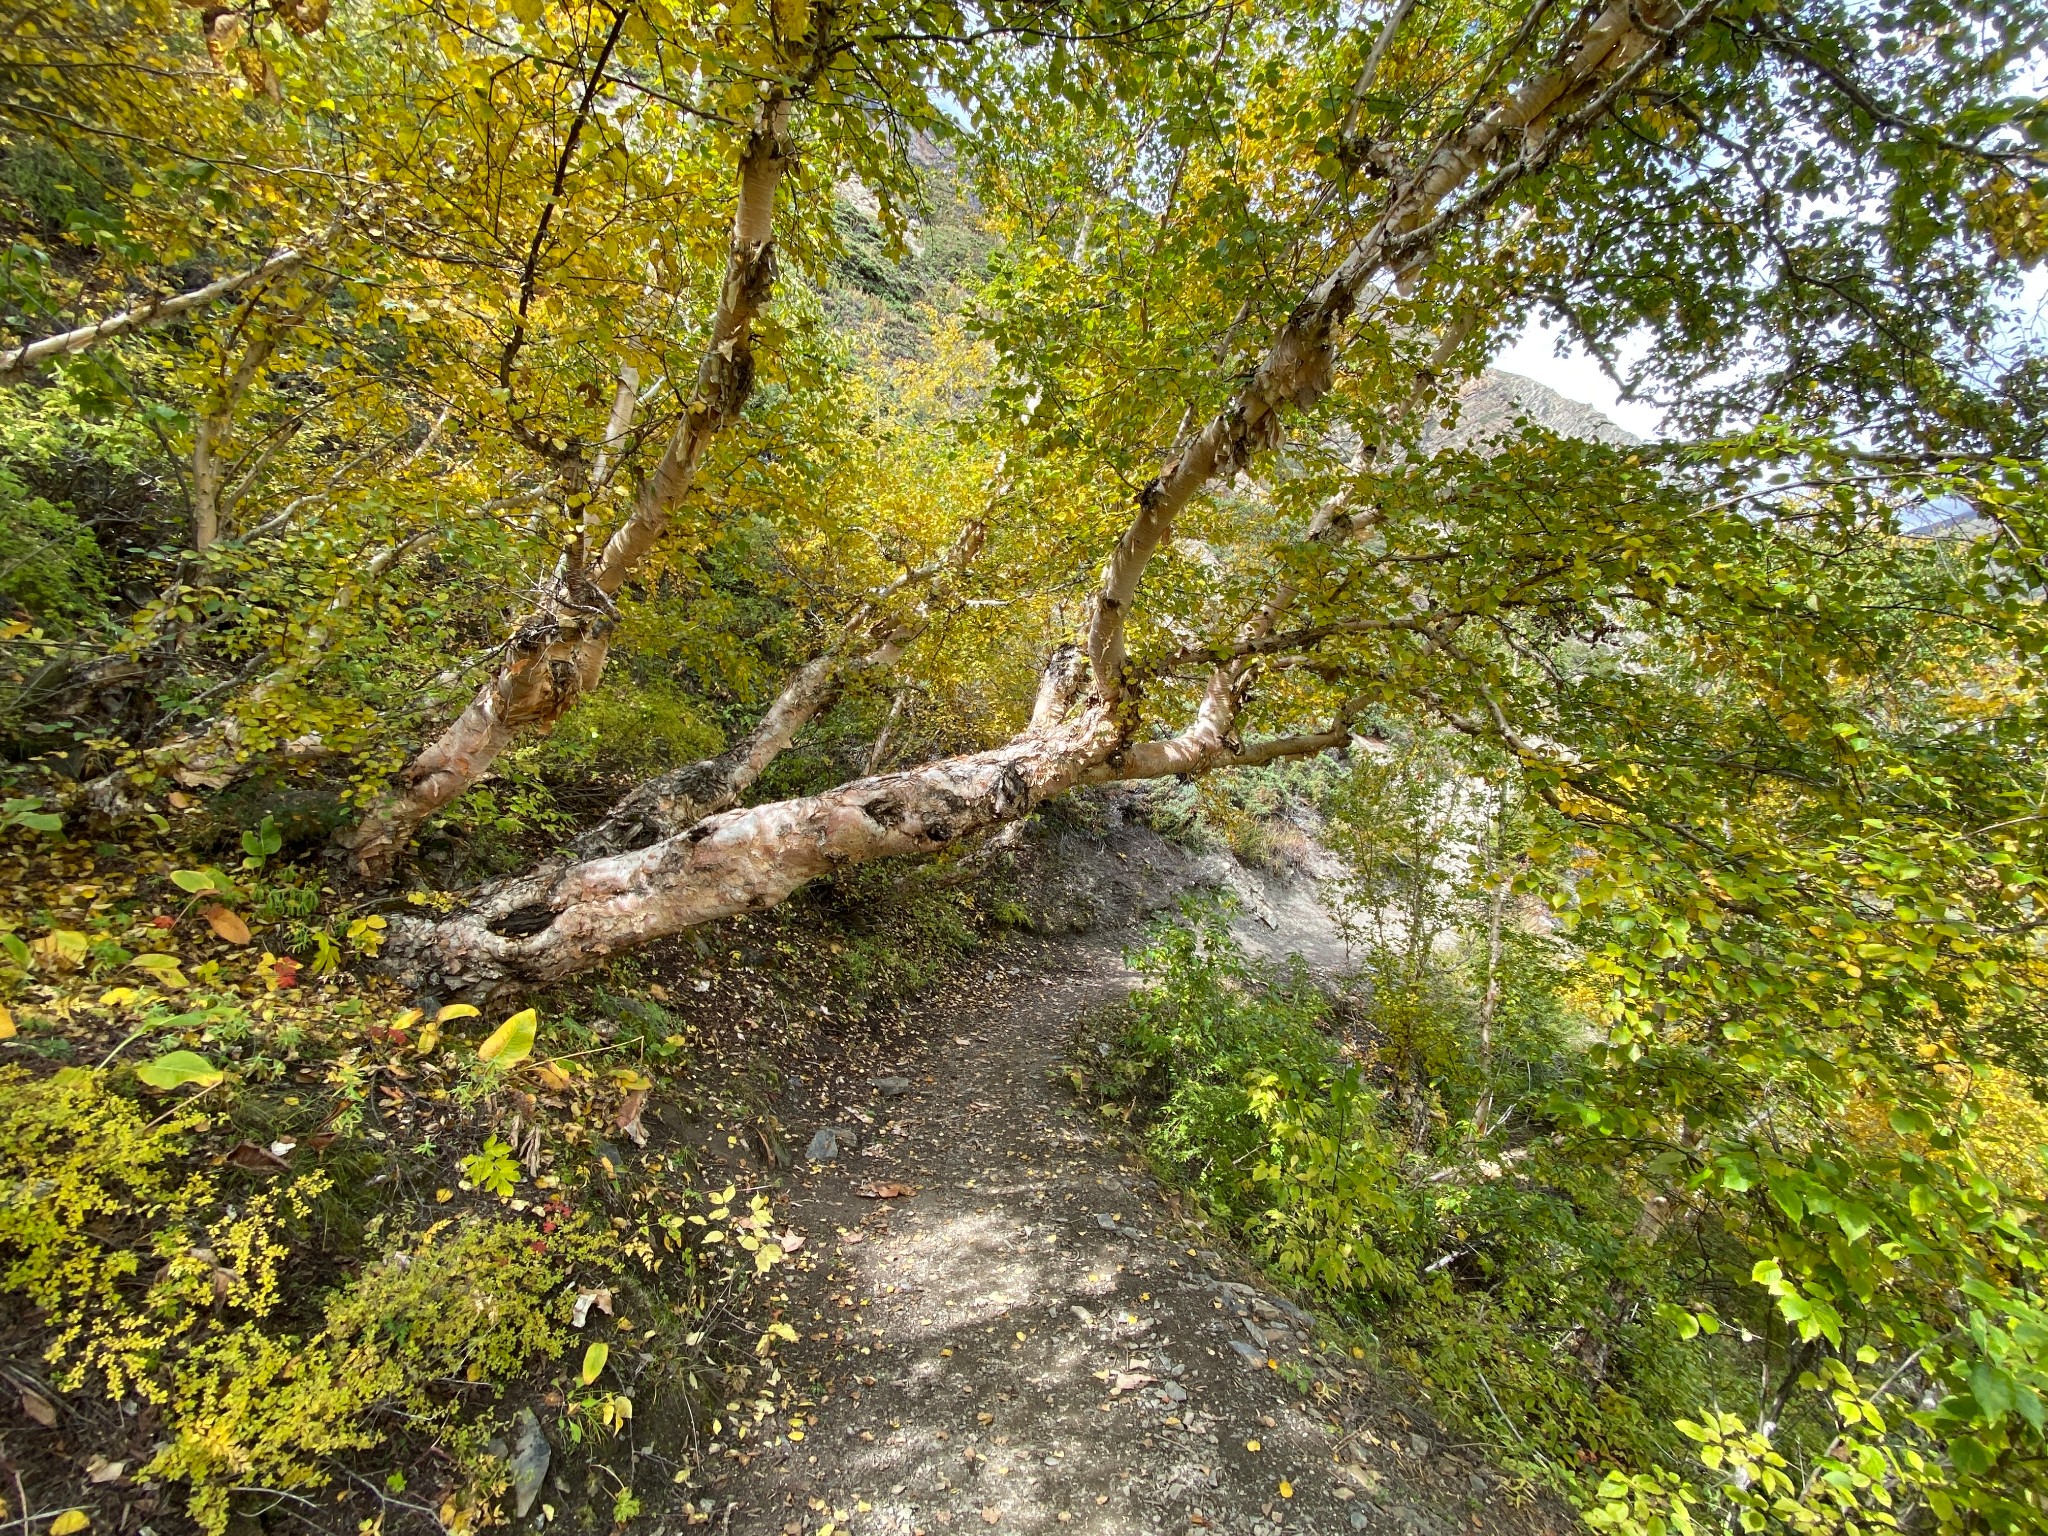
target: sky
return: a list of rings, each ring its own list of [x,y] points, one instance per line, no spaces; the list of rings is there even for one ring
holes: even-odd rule
[[[1496,367],[1537,380],[1566,398],[1595,407],[1641,438],[1662,436],[1664,413],[1649,403],[1621,401],[1615,386],[1590,355],[1574,341],[1568,341],[1562,355],[1558,351],[1559,331],[1532,319],[1520,334],[1493,360]],[[2048,325],[2048,268],[2038,267],[2026,274],[2012,305],[2014,327],[2039,331]]]
[[[1495,367],[1539,381],[1564,397],[1599,409],[1622,427],[1642,438],[1660,437],[1664,414],[1651,404],[1621,401],[1613,384],[1594,359],[1574,341],[1568,342],[1564,355],[1557,353],[1558,331],[1531,321],[1514,341],[1495,358]]]

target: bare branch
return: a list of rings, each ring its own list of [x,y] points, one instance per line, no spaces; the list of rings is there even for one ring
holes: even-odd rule
[[[82,352],[98,343],[176,318],[250,286],[297,269],[308,259],[306,252],[288,248],[251,269],[177,295],[156,299],[90,325],[28,344],[0,356],[0,383],[19,384],[39,367],[59,357]]]

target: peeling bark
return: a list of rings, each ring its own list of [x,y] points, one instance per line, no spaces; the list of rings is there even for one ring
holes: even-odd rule
[[[358,872],[370,880],[384,880],[419,825],[482,778],[501,751],[524,730],[548,731],[602,676],[615,617],[613,598],[662,534],[672,512],[687,493],[708,443],[743,409],[755,379],[750,330],[772,293],[777,272],[773,238],[774,202],[789,159],[787,99],[767,103],[739,161],[740,186],[726,273],[692,398],[631,512],[594,558],[548,582],[534,611],[518,625],[499,666],[461,715],[398,774],[390,792],[337,841],[354,852]],[[623,413],[623,400],[614,406],[614,424]]]
[[[1210,479],[1233,471],[1280,444],[1284,411],[1309,409],[1329,391],[1342,347],[1341,331],[1373,280],[1415,268],[1451,220],[1481,211],[1509,185],[1546,165],[1611,105],[1612,93],[1711,9],[1712,0],[1682,14],[1669,0],[1613,0],[1589,22],[1567,61],[1525,83],[1487,114],[1450,137],[1413,176],[1398,184],[1374,227],[1290,314],[1248,382],[1137,494],[1135,515],[1106,563],[1089,619],[1087,647],[1100,699],[1113,703],[1125,697],[1125,622],[1147,564],[1171,533],[1178,515]],[[1496,158],[1507,161],[1499,175],[1454,207],[1446,204]]]
[[[1077,785],[1255,765],[1344,747],[1361,700],[1347,706],[1329,730],[1242,744],[1206,717],[1170,741],[1125,744],[1111,709],[1097,703],[1074,718],[1027,730],[1000,748],[859,779],[822,794],[716,813],[642,848],[550,865],[486,889],[462,912],[438,921],[407,915],[393,917],[380,965],[421,992],[485,999],[525,984],[556,980],[650,941],[725,917],[769,909],[815,878],[876,858],[933,853],[1020,818]],[[1048,674],[1071,677],[1071,657],[1056,654]]]
[[[645,848],[541,871],[491,888],[466,912],[440,921],[394,916],[380,963],[411,987],[440,995],[489,996],[514,985],[559,979],[624,950],[719,918],[771,908],[804,884],[836,869],[884,857],[933,852],[1020,817],[1075,784],[1116,746],[1115,728],[1099,708],[1052,734],[1027,733],[992,751],[935,762],[906,771],[859,779],[823,794],[724,812]]]

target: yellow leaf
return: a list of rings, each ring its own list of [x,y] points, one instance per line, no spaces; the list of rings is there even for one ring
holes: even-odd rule
[[[560,1092],[565,1091],[571,1087],[573,1081],[568,1071],[555,1062],[544,1062],[537,1066],[536,1071],[543,1085],[551,1091]]]
[[[437,1011],[434,1020],[435,1025],[444,1024],[459,1018],[480,1016],[480,1011],[477,1007],[464,1003],[448,1004]]]
[[[516,1013],[501,1024],[478,1048],[478,1058],[509,1068],[526,1059],[532,1052],[537,1032],[537,1012],[529,1008]]]
[[[17,1030],[10,1011],[5,1005],[0,1005],[0,1040],[15,1038]]]
[[[75,1536],[79,1533],[89,1530],[91,1522],[84,1510],[74,1508],[59,1514],[48,1527],[48,1536]]]

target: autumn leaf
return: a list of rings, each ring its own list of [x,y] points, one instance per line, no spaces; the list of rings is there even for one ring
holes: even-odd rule
[[[885,1200],[913,1196],[916,1192],[913,1187],[893,1182],[887,1182],[860,1186],[854,1192],[861,1198]]]
[[[569,1072],[559,1064],[551,1061],[537,1064],[536,1073],[543,1085],[551,1091],[560,1092],[568,1090],[573,1085],[573,1080]]]
[[[23,1412],[34,1421],[46,1427],[55,1427],[57,1420],[56,1409],[50,1401],[38,1393],[25,1388],[20,1390],[20,1402]]]
[[[4,1004],[0,1004],[0,1041],[16,1037],[17,1031],[11,1012]]]
[[[509,1068],[525,1060],[532,1052],[537,1032],[537,1012],[529,1008],[516,1013],[503,1022],[479,1047],[477,1054],[481,1060]]]
[[[47,1536],[75,1536],[79,1533],[89,1530],[91,1522],[84,1510],[74,1508],[59,1514],[51,1523],[47,1529]]]
[[[608,1359],[609,1347],[603,1340],[591,1342],[586,1350],[581,1367],[581,1379],[584,1385],[592,1385],[602,1372]]]
[[[238,914],[223,906],[215,904],[202,908],[201,915],[215,934],[224,941],[236,945],[246,945],[251,942],[251,932],[247,924]]]
[[[37,956],[60,968],[74,968],[82,963],[88,951],[88,940],[83,933],[72,930],[55,930],[34,941],[30,947]]]

